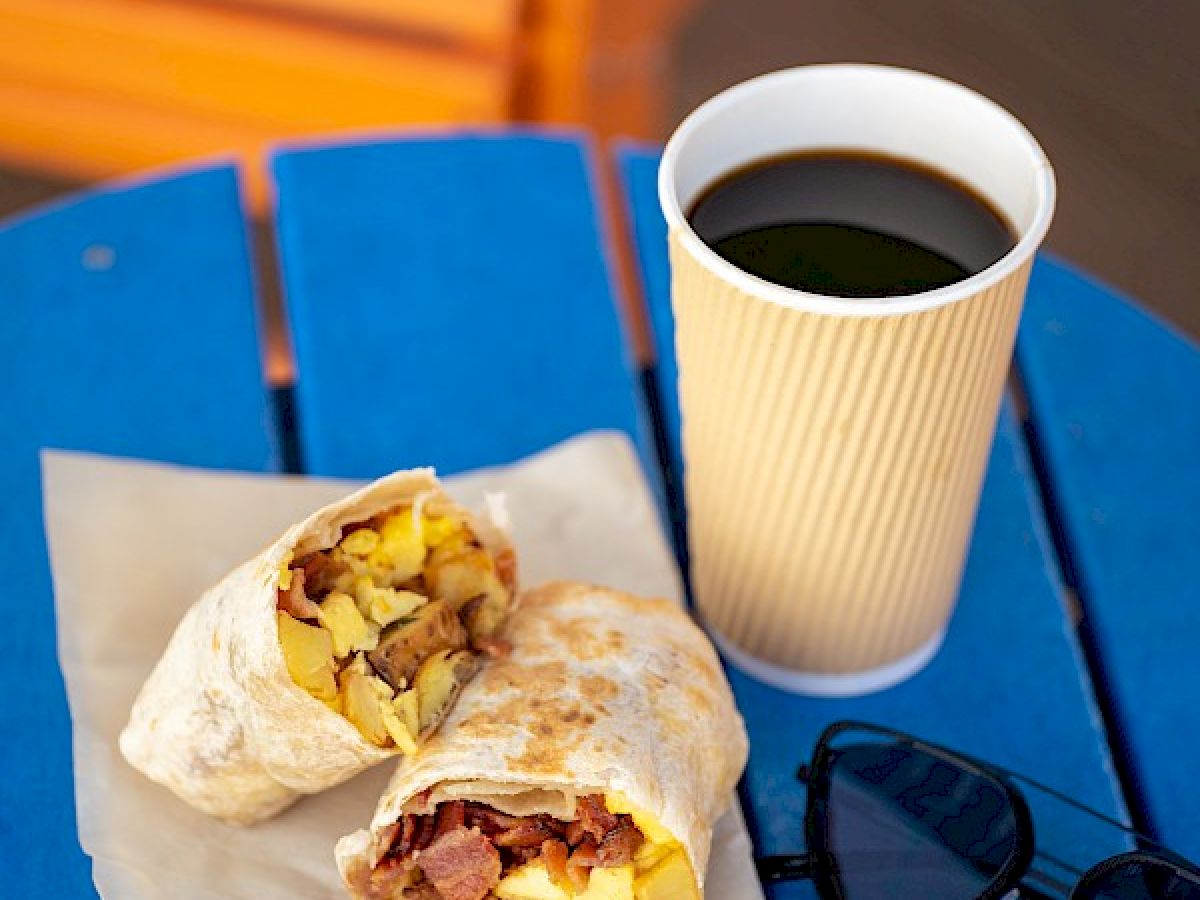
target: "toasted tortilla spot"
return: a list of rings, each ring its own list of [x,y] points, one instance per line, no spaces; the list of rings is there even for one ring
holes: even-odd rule
[[[605,676],[599,675],[587,675],[580,678],[580,689],[583,696],[598,703],[615,699],[619,693],[619,687],[615,681]]]
[[[568,780],[575,775],[565,766],[570,746],[560,743],[550,743],[532,739],[527,741],[520,754],[507,756],[506,761],[511,765],[510,774],[545,775],[560,775]]]
[[[549,618],[540,620],[544,627],[543,633],[536,636],[535,640],[555,641],[566,646],[576,658],[585,660],[599,658],[606,652],[616,652],[625,648],[625,636],[607,627],[603,620],[595,617],[579,617],[565,620]],[[651,615],[664,615],[690,621],[688,615],[674,602],[661,598],[644,598],[612,592],[586,584],[551,583],[522,595],[521,605],[525,607],[559,606],[573,597],[582,597],[598,590],[604,591],[611,602],[621,605],[640,614]],[[527,635],[526,640],[535,636]]]
[[[567,683],[567,664],[560,659],[532,665],[515,666],[506,661],[495,662],[486,668],[482,677],[488,693],[498,693],[505,688],[518,689],[525,695],[526,705],[534,699],[555,697]]]
[[[511,735],[518,729],[510,723],[496,721],[487,716],[477,715],[466,718],[460,722],[457,728],[467,735],[474,738],[493,739],[505,738]]]
[[[690,704],[706,715],[712,714],[715,710],[715,702],[711,691],[702,689],[692,684],[686,684],[684,689]]]
[[[621,653],[625,650],[626,644],[625,636],[617,630],[609,629],[606,634],[605,638],[605,642],[609,651],[615,654]]]

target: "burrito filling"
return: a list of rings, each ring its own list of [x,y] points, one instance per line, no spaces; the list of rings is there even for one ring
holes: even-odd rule
[[[277,609],[278,631],[288,671],[298,685],[348,719],[371,744],[413,754],[418,736],[436,727],[475,670],[479,653],[505,653],[506,645],[496,635],[508,612],[515,581],[515,563],[510,550],[494,555],[485,549],[461,514],[418,499],[414,504],[400,506],[365,521],[343,527],[338,545],[293,559],[290,553],[280,569]]]
[[[382,834],[383,853],[373,870],[360,874],[359,894],[372,900],[668,900],[699,900],[690,864],[682,846],[664,828],[626,803],[620,795],[595,794],[577,798],[575,820],[565,821],[543,814],[515,817],[480,803],[458,800],[440,803],[432,814],[406,814]]]

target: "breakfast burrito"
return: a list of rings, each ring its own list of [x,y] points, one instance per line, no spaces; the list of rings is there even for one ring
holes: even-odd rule
[[[481,655],[505,651],[500,634],[515,592],[515,554],[505,533],[502,506],[493,498],[488,518],[472,516],[443,493],[432,469],[395,473],[311,515],[203,595],[186,614],[136,700],[120,741],[121,752],[133,766],[202,811],[234,823],[249,824],[274,815],[302,794],[322,791],[391,756],[414,753],[445,717],[464,685],[476,674]]]
[[[747,757],[747,737],[714,651],[704,635],[678,605],[589,586],[558,583],[524,595],[505,632],[512,654],[490,663],[466,689],[440,730],[414,758],[402,761],[379,804],[371,826],[340,839],[336,849],[337,864],[351,896],[361,900],[697,900],[701,897],[714,824],[727,806]]]

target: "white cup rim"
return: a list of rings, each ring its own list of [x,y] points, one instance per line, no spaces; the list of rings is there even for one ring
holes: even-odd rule
[[[658,180],[659,201],[670,231],[677,236],[689,253],[712,273],[746,293],[791,309],[840,316],[877,317],[927,311],[976,295],[1003,280],[1028,261],[1040,246],[1052,219],[1056,196],[1056,184],[1052,166],[1038,142],[1023,124],[1005,108],[970,88],[934,75],[900,67],[859,63],[835,63],[794,67],[751,78],[710,98],[687,116],[667,141],[659,167]],[[1009,252],[985,269],[961,281],[923,293],[895,297],[847,298],[817,294],[779,285],[743,271],[712,250],[693,230],[679,201],[674,175],[680,156],[693,133],[711,118],[753,93],[780,82],[801,78],[817,72],[859,74],[865,72],[884,77],[896,76],[929,81],[958,91],[985,105],[1007,122],[1028,150],[1035,171],[1036,207],[1033,217]]]

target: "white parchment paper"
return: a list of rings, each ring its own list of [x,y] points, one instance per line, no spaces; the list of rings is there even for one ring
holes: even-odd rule
[[[185,610],[207,588],[297,520],[358,486],[345,481],[213,472],[47,450],[43,456],[45,518],[54,574],[59,650],[73,724],[74,775],[81,845],[94,861],[94,880],[105,900],[202,899],[286,900],[344,897],[332,857],[336,838],[368,823],[393,765],[388,762],[329,792],[304,799],[274,820],[248,829],[225,825],[198,813],[126,765],[115,743],[137,692]],[[480,509],[486,492],[504,492],[512,516],[523,585],[561,578],[589,581],[647,595],[680,597],[680,580],[631,445],[619,434],[597,433],[580,437],[517,464],[447,479],[449,490],[465,504]],[[736,803],[717,827],[706,892],[709,900],[761,900],[745,827]]]

